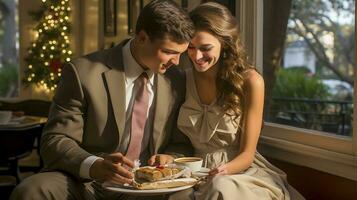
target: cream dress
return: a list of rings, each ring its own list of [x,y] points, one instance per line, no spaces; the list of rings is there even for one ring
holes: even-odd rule
[[[186,71],[187,78],[186,85],[186,101],[181,107],[178,119],[178,126],[183,133],[189,137],[195,150],[195,155],[204,159],[203,166],[211,169],[228,162],[238,155],[240,143],[240,134],[237,128],[233,123],[231,118],[224,114],[219,106],[214,102],[210,105],[203,105],[200,101],[195,84],[192,69]],[[246,170],[238,174],[221,176],[217,176],[196,188],[175,193],[168,198],[171,200],[176,199],[181,200],[185,199],[208,200],[222,199],[227,200],[249,200],[282,199],[286,200],[293,199],[305,199],[287,183],[286,174],[282,171],[271,164],[260,154],[257,151],[252,165]],[[237,119],[238,124],[241,119]]]

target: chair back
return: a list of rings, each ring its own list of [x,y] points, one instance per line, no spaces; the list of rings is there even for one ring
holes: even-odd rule
[[[4,101],[0,101],[0,110],[23,111],[25,115],[37,116],[42,117],[46,117],[48,116],[49,110],[51,103],[50,101],[47,101],[35,99],[31,99],[29,100],[25,100],[16,102]]]

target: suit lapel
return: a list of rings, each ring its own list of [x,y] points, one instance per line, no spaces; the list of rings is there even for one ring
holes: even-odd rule
[[[125,75],[124,71],[123,62],[122,48],[128,40],[125,40],[117,46],[113,48],[108,50],[107,62],[106,63],[110,70],[104,72],[104,77],[107,85],[108,91],[108,95],[110,98],[116,124],[118,128],[119,136],[119,143],[122,139],[125,123],[125,100],[126,96],[125,91]]]
[[[119,133],[119,140],[120,142],[123,135],[125,123],[125,77],[124,72],[118,70],[112,69],[108,71],[104,73],[104,74],[107,84],[112,107],[113,107],[113,111],[115,119],[115,121],[117,125]]]
[[[151,149],[155,151],[150,153],[157,153],[165,137],[164,127],[169,116],[169,112],[173,101],[172,91],[171,89],[169,80],[167,79],[162,75],[157,75],[157,89],[156,98],[155,115],[153,127],[153,149]]]

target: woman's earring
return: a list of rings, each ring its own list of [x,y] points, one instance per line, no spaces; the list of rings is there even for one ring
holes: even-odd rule
[[[225,51],[223,51],[223,53],[222,57],[225,59],[227,56]]]

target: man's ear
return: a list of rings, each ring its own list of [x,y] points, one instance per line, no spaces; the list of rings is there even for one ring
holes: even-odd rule
[[[148,41],[149,39],[149,37],[147,33],[145,32],[147,31],[141,30],[136,36],[139,42],[140,43],[142,44]]]

